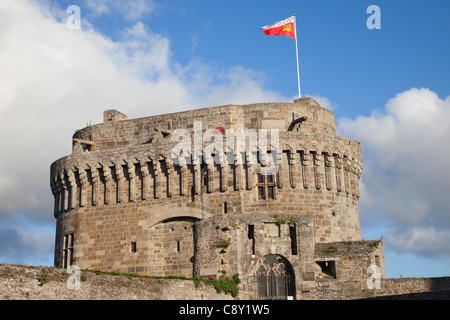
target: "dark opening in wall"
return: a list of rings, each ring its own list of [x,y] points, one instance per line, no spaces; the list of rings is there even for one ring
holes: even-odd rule
[[[81,144],[83,152],[87,152],[86,151],[88,152],[91,151],[92,145],[88,144],[83,144],[83,143]]]
[[[255,242],[254,229],[254,225],[248,225],[248,239],[251,239],[252,241],[251,250],[253,256],[255,253]]]
[[[375,255],[375,262],[376,266],[380,267],[381,263],[380,265],[380,259],[379,255]]]
[[[298,254],[297,245],[296,227],[294,224],[293,226],[289,226],[289,231],[291,242],[291,253],[292,255],[296,255]]]
[[[316,262],[320,267],[323,275],[327,276],[328,277],[336,279],[336,266],[335,261],[316,261]]]
[[[191,188],[191,197],[190,201],[193,202],[195,201],[195,188],[193,185]],[[193,179],[195,180],[195,178]],[[195,181],[193,182],[195,183]]]
[[[228,213],[228,209],[227,202],[223,202],[223,211],[225,214]]]
[[[130,245],[130,252],[132,253],[136,253],[137,251],[137,249],[136,242],[131,242]]]

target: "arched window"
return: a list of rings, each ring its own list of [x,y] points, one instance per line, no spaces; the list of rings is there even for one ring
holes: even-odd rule
[[[255,272],[256,291],[257,299],[268,299],[273,300],[290,299],[294,299],[295,295],[295,281],[294,272],[291,265],[287,259],[279,255],[273,254],[269,254],[260,259],[256,265]]]

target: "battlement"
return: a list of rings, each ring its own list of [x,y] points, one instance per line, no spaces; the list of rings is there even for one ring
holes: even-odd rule
[[[125,146],[133,146],[149,144],[159,138],[170,138],[172,130],[180,129],[193,130],[194,121],[201,121],[203,125],[203,132],[209,129],[221,128],[225,129],[252,129],[256,130],[267,129],[277,129],[283,132],[296,132],[305,137],[311,136],[336,135],[335,115],[327,109],[321,107],[311,98],[296,99],[295,103],[265,103],[246,105],[230,105],[207,108],[135,119],[127,119],[126,115],[114,110],[108,110],[104,112],[104,123],[87,127],[76,132],[73,137],[74,143],[74,154],[82,151],[105,150]],[[86,148],[79,148],[78,142],[87,143],[92,147]]]

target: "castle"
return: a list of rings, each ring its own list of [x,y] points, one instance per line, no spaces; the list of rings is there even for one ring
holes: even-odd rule
[[[380,240],[362,241],[358,208],[360,176],[362,171],[362,156],[359,142],[336,135],[335,115],[310,98],[300,98],[291,103],[262,103],[246,105],[229,105],[133,119],[116,110],[105,110],[103,123],[86,127],[74,133],[72,154],[55,161],[51,166],[51,189],[54,196],[54,215],[56,219],[55,266],[65,268],[73,264],[81,268],[161,276],[174,275],[218,280],[221,274],[240,275],[240,296],[246,299],[312,299],[345,293],[345,288],[367,290],[379,280],[385,278],[383,244]]]

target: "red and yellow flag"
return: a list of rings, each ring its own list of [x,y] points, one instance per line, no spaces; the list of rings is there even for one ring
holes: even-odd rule
[[[274,24],[262,27],[262,32],[268,35],[269,36],[275,35],[280,36],[286,36],[291,37],[295,39],[294,18],[294,16],[290,17],[290,18],[277,22]]]

